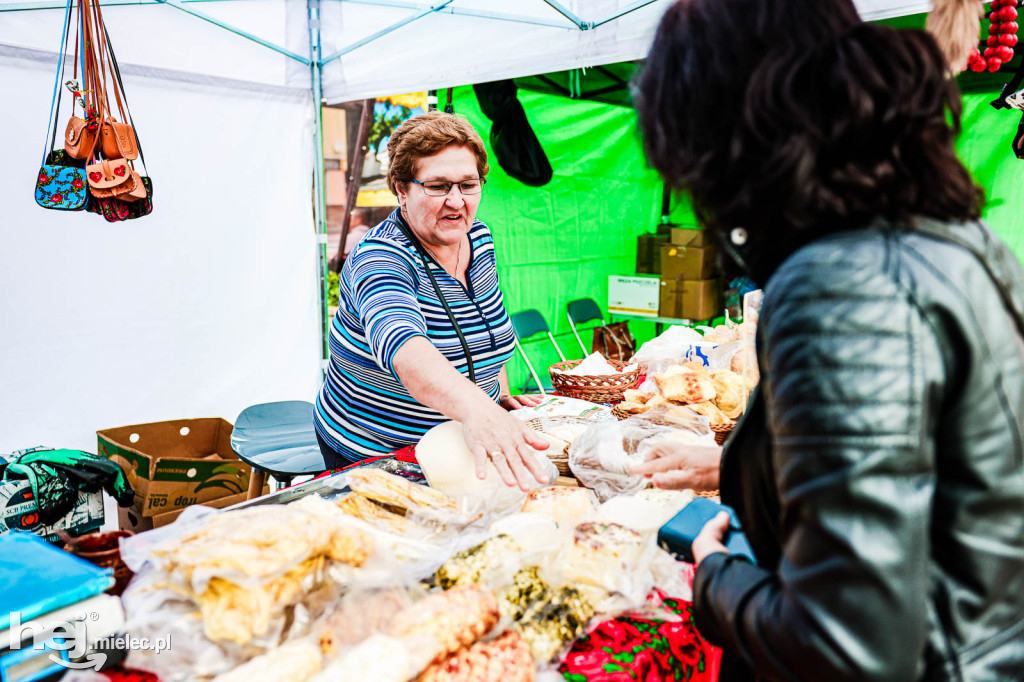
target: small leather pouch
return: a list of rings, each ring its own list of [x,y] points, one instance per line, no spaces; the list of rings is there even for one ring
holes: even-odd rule
[[[69,120],[65,132],[64,149],[70,157],[77,159],[84,159],[88,157],[93,148],[97,133],[95,129],[89,129],[87,121],[76,116],[72,115]]]
[[[109,118],[101,127],[101,147],[104,155],[110,158],[120,157],[135,160],[138,156],[138,145],[133,127],[127,123],[122,123]]]
[[[103,159],[97,162],[86,166],[86,173],[90,191],[93,196],[100,198],[119,196],[135,190],[137,184],[136,177],[126,159],[121,158]]]

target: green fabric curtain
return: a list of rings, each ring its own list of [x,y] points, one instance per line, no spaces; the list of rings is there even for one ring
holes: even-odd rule
[[[606,311],[608,275],[634,273],[637,235],[654,230],[659,218],[662,184],[643,158],[633,109],[521,90],[518,95],[555,171],[551,183],[534,189],[508,177],[491,157],[491,173],[478,216],[490,226],[495,238],[501,284],[510,313],[534,307],[544,315],[567,359],[582,356],[566,320],[565,305],[574,298],[591,297]],[[1024,180],[1024,161],[1015,159],[1009,147],[1021,114],[989,107],[992,91],[964,95],[963,133],[958,141],[959,153],[987,195],[984,217],[1018,256],[1024,260],[1024,194],[1018,190]],[[457,113],[467,116],[487,143],[490,122],[480,111],[471,87],[463,87],[453,93]],[[546,368],[559,359],[545,336],[523,346],[543,379],[547,377]],[[683,225],[697,225],[688,204],[676,201],[671,219]],[[508,366],[513,387],[522,385],[528,375],[518,356]],[[631,322],[631,328],[640,341],[653,337],[654,324]],[[590,333],[584,333],[584,344],[590,346]]]

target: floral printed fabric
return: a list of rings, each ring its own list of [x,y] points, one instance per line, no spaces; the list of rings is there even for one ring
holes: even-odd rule
[[[36,184],[35,195],[36,202],[43,207],[61,210],[80,210],[85,207],[87,195],[84,170],[77,168],[58,165],[44,165],[40,169]]]
[[[694,623],[691,603],[669,598],[657,590],[650,597],[660,600],[666,609],[682,617],[680,622],[662,622],[633,618],[620,618],[603,622],[587,635],[577,641],[559,669],[566,682],[714,682],[718,677],[718,667],[721,651],[704,640],[698,632]]]

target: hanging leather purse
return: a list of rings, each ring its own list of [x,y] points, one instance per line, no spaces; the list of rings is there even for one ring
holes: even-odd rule
[[[110,158],[120,157],[131,160],[138,158],[138,147],[134,129],[130,124],[120,122],[112,118],[103,123],[100,127],[101,144],[104,155]],[[117,87],[114,92],[117,93]]]
[[[72,114],[67,123],[64,136],[64,150],[73,159],[88,159],[98,135],[98,127],[95,120],[89,120],[89,108],[87,101],[83,110],[83,118],[78,117],[75,113],[77,101],[73,96],[72,105]],[[78,35],[76,31],[73,74],[76,82],[78,78]],[[78,13],[82,13],[81,6]],[[83,68],[83,77],[85,76]]]
[[[86,208],[90,212],[101,215],[109,222],[117,222],[142,217],[151,213],[153,206],[151,178],[134,170],[134,163],[129,162],[128,166],[131,170],[135,183],[134,189],[125,194],[100,198],[92,194]],[[121,115],[131,121],[131,113],[127,106],[127,100],[116,59],[109,43],[109,36],[100,16],[93,23],[97,25],[98,43],[109,64],[113,82],[113,87]],[[132,141],[138,149],[139,159],[145,169],[145,156],[140,144],[134,134],[134,123],[129,127],[132,131]],[[94,12],[99,13],[99,6],[94,4]]]
[[[125,195],[136,189],[138,175],[133,173],[126,159],[117,158],[115,159],[101,159],[92,164],[88,164],[85,169],[90,193],[97,198],[104,198]]]
[[[64,149],[72,158],[81,159],[87,158],[97,138],[97,133],[94,123],[92,129],[89,122],[72,114],[69,120],[65,132]]]
[[[71,158],[63,151],[54,149],[61,96],[61,82],[63,77],[65,48],[70,27],[71,7],[72,0],[69,0],[65,20],[65,29],[62,39],[54,95],[51,104],[51,113],[47,135],[49,143],[44,150],[44,157],[37,178],[34,195],[36,203],[44,208],[68,211],[77,211],[85,208],[88,196],[84,163]],[[87,147],[85,153],[91,153],[91,149]]]
[[[608,359],[626,362],[631,359],[636,350],[636,341],[628,327],[628,322],[622,321],[595,328],[593,337],[592,352],[600,352]]]

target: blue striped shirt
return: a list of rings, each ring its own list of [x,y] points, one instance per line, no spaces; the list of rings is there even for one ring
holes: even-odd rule
[[[340,275],[339,308],[332,322],[329,343],[330,359],[326,380],[318,396],[314,416],[316,431],[335,451],[352,460],[393,451],[417,442],[426,431],[448,418],[414,400],[396,376],[393,364],[395,353],[408,339],[423,335],[468,379],[468,368],[463,347],[431,283],[422,260],[412,243],[401,232],[398,225],[403,219],[397,209],[386,220],[369,231],[347,259]],[[469,231],[471,252],[466,274],[468,287],[450,275],[428,255],[427,261],[469,345],[478,386],[497,401],[500,391],[498,374],[514,352],[513,332],[499,286],[492,236],[486,225],[477,219]]]

